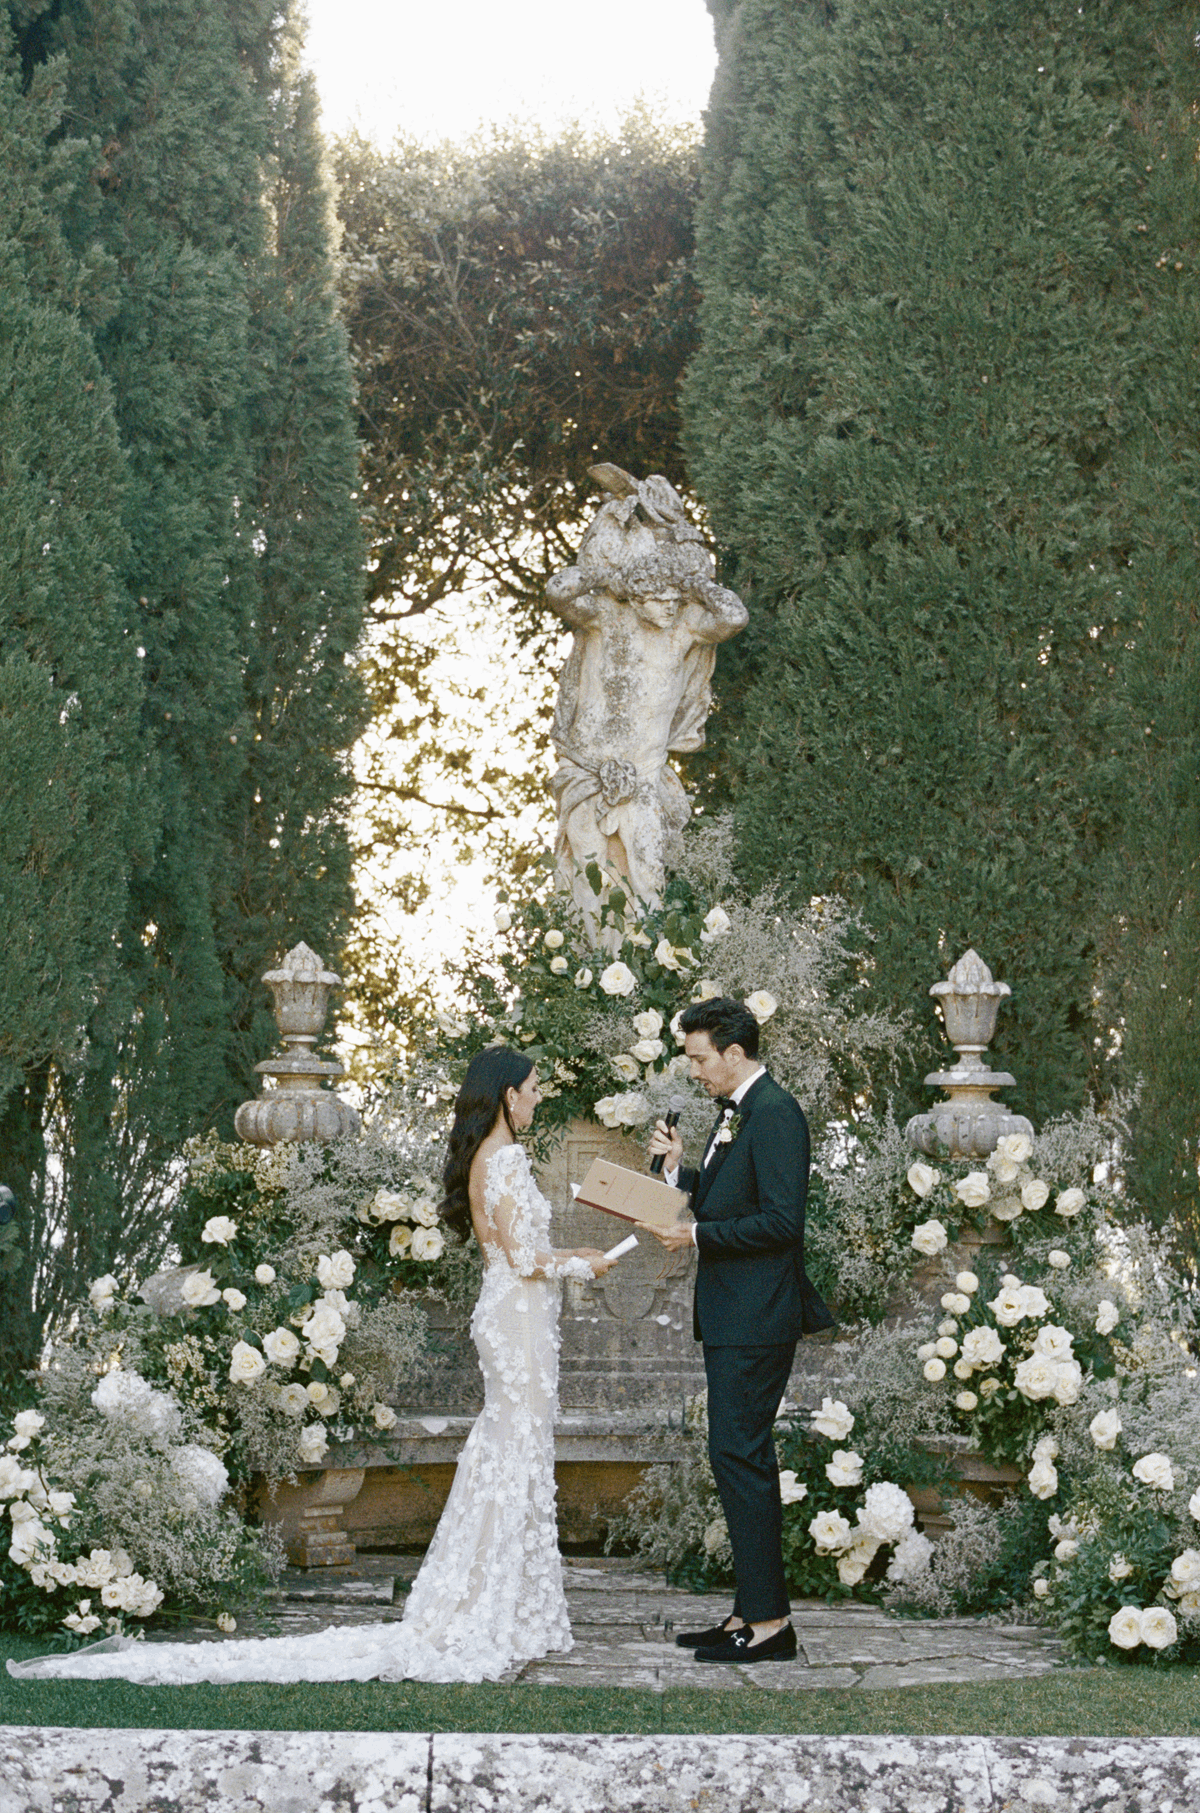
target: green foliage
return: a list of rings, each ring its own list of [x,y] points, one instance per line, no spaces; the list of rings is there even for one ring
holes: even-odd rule
[[[749,0],[728,17],[712,106],[698,238],[703,340],[685,391],[691,468],[728,557],[726,576],[751,602],[751,628],[725,656],[716,756],[737,766],[742,849],[747,876],[788,875],[799,897],[836,890],[879,931],[873,954],[888,997],[927,1016],[928,983],[972,942],[1016,987],[1001,1037],[1022,1105],[1035,1121],[1077,1105],[1110,1054],[1093,1004],[1099,953],[1113,907],[1103,865],[1121,846],[1130,812],[1144,814],[1121,675],[1141,616],[1139,524],[1150,486],[1161,484],[1155,546],[1193,514],[1183,438],[1165,463],[1152,450],[1162,404],[1173,422],[1195,419],[1194,333],[1177,314],[1186,382],[1167,404],[1158,345],[1165,219],[1148,227],[1152,127],[1164,98],[1165,57],[1193,63],[1190,11],[1166,0],[1080,8],[1071,0],[971,0],[950,18],[936,0],[869,0],[850,8]],[[1182,551],[1160,601],[1181,629],[1188,615]],[[1182,919],[1169,945],[1183,982],[1188,962]],[[1176,879],[1192,866],[1166,850],[1150,837]]]
[[[349,663],[359,633],[362,590],[348,355],[333,288],[331,222],[310,81],[297,73],[294,31],[270,0],[153,6],[139,0],[36,1],[19,9],[19,54],[32,86],[24,98],[6,73],[0,206],[5,210],[5,277],[29,292],[0,327],[0,359],[17,374],[0,385],[0,441],[13,495],[0,538],[5,616],[0,651],[0,752],[13,800],[3,813],[3,938],[11,954],[0,1015],[0,1168],[28,1216],[27,1265],[12,1290],[12,1364],[32,1363],[44,1328],[97,1272],[150,1269],[169,1244],[174,1157],[187,1134],[230,1119],[274,1037],[259,974],[302,934],[336,962],[350,911],[347,750],[362,722],[361,687]]]

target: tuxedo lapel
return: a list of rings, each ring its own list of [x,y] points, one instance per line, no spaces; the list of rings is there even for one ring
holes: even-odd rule
[[[697,1210],[711,1187],[716,1175],[739,1139],[744,1138],[753,1102],[767,1074],[765,1070],[755,1081],[739,1104],[734,1107],[733,1117],[739,1124],[736,1138],[718,1145],[707,1165],[702,1164],[696,1188],[695,1205]],[[723,1110],[710,1134],[705,1152],[725,1119]]]

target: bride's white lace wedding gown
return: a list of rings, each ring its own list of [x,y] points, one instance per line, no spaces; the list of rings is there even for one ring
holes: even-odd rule
[[[433,1682],[473,1682],[498,1678],[517,1664],[572,1647],[557,1541],[554,1468],[561,1278],[593,1276],[587,1260],[554,1258],[549,1241],[550,1205],[536,1187],[524,1148],[512,1143],[498,1149],[486,1160],[484,1251],[487,1267],[470,1326],[485,1380],[485,1405],[461,1452],[450,1496],[398,1623],[327,1629],[304,1637],[177,1644],[112,1638],[72,1653],[7,1664],[12,1674],[25,1677],[116,1678],[159,1684],[415,1679]]]

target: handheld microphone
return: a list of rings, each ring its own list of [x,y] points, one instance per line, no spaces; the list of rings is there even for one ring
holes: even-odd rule
[[[678,1124],[687,1106],[686,1099],[679,1097],[672,1097],[665,1118],[665,1124],[669,1131]],[[659,1153],[652,1159],[649,1167],[651,1175],[659,1175],[663,1169],[666,1155]]]

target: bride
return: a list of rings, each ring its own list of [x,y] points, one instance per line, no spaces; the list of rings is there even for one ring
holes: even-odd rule
[[[328,1630],[303,1637],[180,1644],[110,1638],[76,1652],[7,1664],[11,1674],[28,1677],[109,1678],[160,1684],[418,1679],[437,1683],[490,1680],[542,1654],[572,1648],[557,1540],[554,1463],[561,1279],[601,1277],[610,1264],[597,1249],[555,1250],[549,1246],[550,1205],[537,1188],[518,1133],[530,1127],[541,1092],[536,1072],[527,1056],[496,1046],[472,1058],[456,1102],[445,1173],[444,1219],[464,1235],[475,1232],[487,1264],[470,1326],[484,1376],[485,1403],[460,1455],[452,1490],[399,1622]]]

